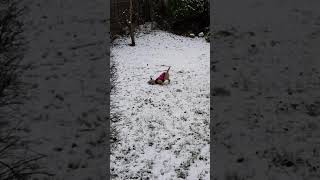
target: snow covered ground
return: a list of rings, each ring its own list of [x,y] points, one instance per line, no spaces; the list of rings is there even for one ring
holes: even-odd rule
[[[136,37],[136,47],[127,46],[130,42],[130,38],[120,38],[115,41],[111,49],[111,61],[117,64],[118,83],[116,87],[117,92],[111,95],[111,102],[119,107],[111,109],[111,113],[117,113],[121,114],[119,121],[110,125],[118,131],[119,140],[115,142],[111,151],[111,172],[114,179],[209,179],[210,173],[209,149],[210,145],[209,128],[210,74],[209,70],[210,60],[210,45],[202,38],[188,38],[161,31],[153,31],[149,33],[138,33]],[[155,79],[162,71],[167,70],[167,66],[171,66],[170,73],[171,82],[168,86],[150,85],[146,84],[151,75]]]

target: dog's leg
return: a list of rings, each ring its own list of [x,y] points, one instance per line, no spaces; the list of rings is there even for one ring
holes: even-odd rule
[[[170,75],[168,74],[170,73],[166,73],[165,76],[165,80],[168,80]]]
[[[158,83],[156,84],[163,85],[163,81],[161,80],[157,80],[156,82]]]

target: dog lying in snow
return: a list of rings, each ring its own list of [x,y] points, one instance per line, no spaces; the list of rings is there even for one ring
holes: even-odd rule
[[[149,79],[148,84],[153,85],[155,84],[164,85],[164,84],[167,79],[168,83],[170,83],[169,73],[170,68],[170,66],[167,71],[162,73],[159,77],[154,80],[150,77],[150,81]]]

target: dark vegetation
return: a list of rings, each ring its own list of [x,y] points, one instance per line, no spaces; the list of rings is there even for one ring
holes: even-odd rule
[[[114,143],[118,141],[117,131],[115,127],[114,127],[112,123],[114,122],[118,122],[120,119],[120,114],[117,112],[111,111],[110,114],[111,125],[110,136],[110,144],[111,142],[113,146],[114,144]],[[111,79],[110,77],[111,94],[117,93],[116,92],[116,87],[115,89],[117,82],[117,66],[114,61],[111,61],[110,64],[110,71]],[[116,109],[117,107],[117,105],[111,98],[110,109]]]
[[[118,37],[120,35],[129,35],[131,39],[131,46],[135,46],[135,42],[134,35],[136,26],[140,23],[141,23],[139,17],[138,9],[139,3],[138,1],[129,0],[123,4],[120,3],[116,0],[111,3],[117,4],[113,6],[115,8],[110,10],[115,11],[121,11],[117,15],[113,15],[111,18],[111,22],[115,22],[114,23],[113,25],[119,27],[117,28],[112,26],[112,23],[110,28],[111,32],[111,37],[112,41]]]
[[[177,34],[184,35],[188,33],[192,33],[197,34],[201,32],[207,33],[209,32],[210,16],[209,5],[209,1],[205,0],[169,0],[167,6],[160,0],[156,0],[158,1],[153,1],[154,5],[153,12],[154,21],[156,21],[161,29],[172,31],[172,32]]]
[[[16,106],[23,103],[25,97],[25,84],[21,82],[20,78],[24,70],[25,70],[30,66],[22,65],[25,41],[22,35],[23,29],[23,24],[18,20],[21,15],[26,12],[24,8],[18,8],[20,1],[9,0],[0,2],[0,84],[0,180],[22,180],[30,178],[33,175],[43,174],[48,175],[38,164],[38,160],[43,158],[46,156],[30,151],[27,147],[26,142],[18,135],[18,130],[23,120],[16,116]]]
[[[114,148],[116,148],[117,144],[118,143],[120,139],[119,138],[118,131],[114,123],[119,122],[121,119],[121,114],[118,112],[114,111],[110,111],[110,149],[111,151],[110,152],[112,153]],[[110,88],[111,86],[110,92],[112,98],[112,94],[116,93],[117,89],[116,90],[117,78],[117,65],[114,61],[110,61]],[[117,109],[117,105],[115,101],[111,98],[110,101],[110,110],[112,110]],[[114,169],[112,167],[111,170],[111,176],[112,178],[116,178],[117,176],[118,175],[114,173]]]
[[[135,45],[134,36],[134,29],[140,25],[146,22],[154,22],[157,24],[156,28],[174,33],[180,35],[190,36],[190,34],[194,34],[195,36],[202,32],[204,37],[209,41],[210,31],[209,27],[210,19],[209,0],[169,0],[166,2],[163,0],[155,0],[153,1],[133,1],[134,3],[128,0],[128,5],[121,11],[120,15],[113,17],[113,21],[120,25],[122,30],[118,32],[113,32],[113,28],[111,28],[112,39],[118,38],[116,34],[121,35],[130,35],[132,41],[131,45]],[[121,8],[120,4],[117,8]]]
[[[19,81],[18,76],[23,69],[20,63],[22,59],[23,49],[21,48],[24,42],[21,35],[22,31],[22,25],[17,19],[21,14],[24,11],[16,8],[17,4],[9,1],[9,2],[5,10],[0,11],[0,107],[2,106],[20,103],[17,99],[21,92],[19,90],[21,86]]]

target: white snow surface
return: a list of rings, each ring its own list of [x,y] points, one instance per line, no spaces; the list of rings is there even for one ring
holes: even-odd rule
[[[119,141],[114,143],[111,150],[111,169],[112,179],[188,179],[192,180],[201,179],[209,179],[210,155],[209,151],[210,143],[209,128],[210,74],[209,70],[210,58],[210,45],[202,38],[188,38],[161,31],[153,31],[147,34],[141,32],[136,34],[136,47],[128,46],[130,38],[122,38],[115,40],[111,49],[111,61],[117,64],[118,83],[116,87],[116,93],[111,93],[111,103],[116,104],[117,108],[111,109],[111,113],[120,113],[120,120],[110,125],[118,131]],[[147,85],[151,75],[154,79],[167,69],[171,65],[170,74],[171,83],[163,86],[157,85]]]

